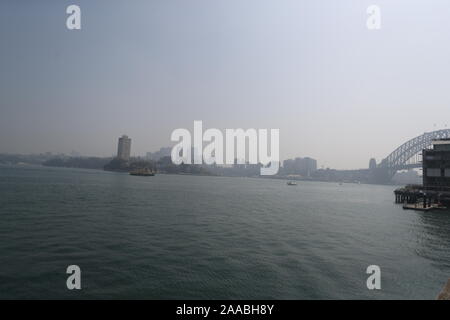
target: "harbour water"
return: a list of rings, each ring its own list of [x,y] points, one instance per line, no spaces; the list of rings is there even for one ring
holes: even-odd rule
[[[0,298],[127,299],[434,299],[450,276],[450,213],[405,211],[394,203],[393,186],[300,182],[295,186],[287,186],[285,180],[171,175],[157,175],[153,177],[137,177],[126,174],[91,170],[35,167],[0,167]],[[80,266],[82,273],[82,290],[69,291],[66,287],[66,267],[74,264]],[[366,286],[366,267],[377,264],[381,269],[381,290],[368,290]]]

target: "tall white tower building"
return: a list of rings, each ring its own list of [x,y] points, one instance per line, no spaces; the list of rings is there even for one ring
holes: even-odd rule
[[[131,140],[127,135],[123,135],[123,136],[119,138],[118,143],[118,147],[117,158],[128,161],[130,159],[131,145]]]

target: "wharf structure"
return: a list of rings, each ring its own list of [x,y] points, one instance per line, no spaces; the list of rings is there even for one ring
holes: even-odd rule
[[[422,153],[423,185],[409,185],[405,187],[394,190],[396,203],[403,203],[405,209],[426,210],[448,207],[450,207],[450,139],[441,139],[433,141],[433,145],[432,149],[424,149]]]

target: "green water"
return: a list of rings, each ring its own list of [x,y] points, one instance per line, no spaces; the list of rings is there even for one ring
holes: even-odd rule
[[[434,299],[450,276],[450,212],[423,213],[404,210],[393,202],[393,187],[386,186],[304,182],[295,187],[287,186],[284,180],[264,179],[161,175],[153,177],[134,177],[126,174],[89,170],[30,167],[0,167],[0,299],[18,298],[41,299],[53,298],[222,299]],[[79,265],[82,271],[82,291],[69,291],[66,287],[66,267],[73,264]],[[382,289],[374,292],[366,288],[366,268],[370,265],[380,265]]]

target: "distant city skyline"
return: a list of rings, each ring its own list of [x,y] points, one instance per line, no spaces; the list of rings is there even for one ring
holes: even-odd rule
[[[366,9],[374,1],[358,0],[327,1],[323,0],[290,0],[208,1],[204,0],[157,2],[137,0],[132,2],[76,0],[82,11],[82,30],[68,31],[65,24],[67,2],[5,0],[0,3],[0,38],[2,42],[0,85],[1,106],[0,129],[0,153],[39,153],[48,152],[69,154],[73,151],[90,156],[110,156],[116,154],[118,137],[125,133],[134,140],[131,155],[141,155],[171,146],[170,135],[175,128],[191,128],[193,120],[202,120],[207,128],[280,128],[280,160],[304,157],[317,159],[319,167],[342,169],[367,168],[371,157],[379,161],[404,142],[423,133],[447,127],[450,116],[450,92],[446,87],[450,66],[447,62],[450,51],[448,40],[450,2],[443,0],[425,2],[417,0],[376,1],[381,10],[382,26],[380,30],[368,30]]]

